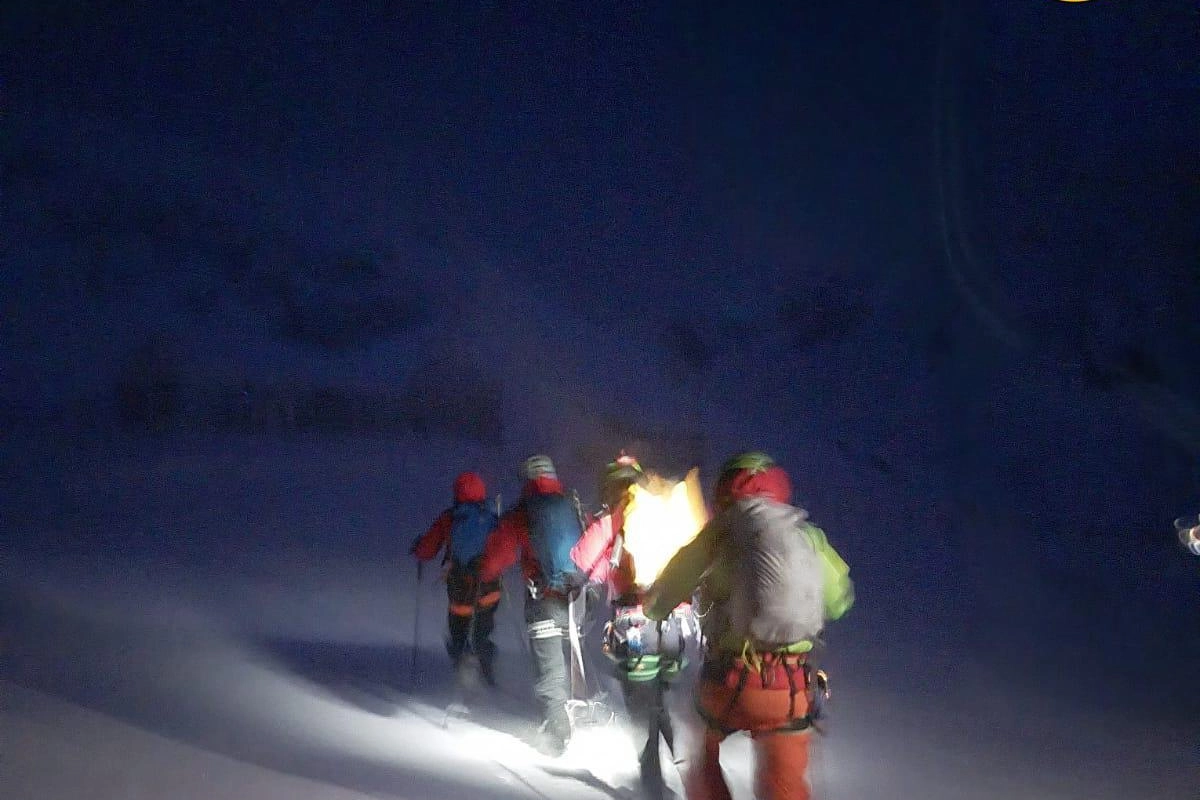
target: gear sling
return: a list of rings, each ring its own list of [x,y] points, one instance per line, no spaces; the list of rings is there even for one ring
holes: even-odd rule
[[[698,694],[695,699],[695,709],[708,727],[727,737],[743,728],[728,725],[727,721],[753,676],[757,683],[756,688],[770,691],[786,685],[789,695],[787,722],[774,728],[753,731],[757,734],[800,732],[813,728],[820,717],[821,699],[829,699],[827,677],[823,670],[811,670],[805,654],[783,653],[768,653],[709,661],[704,666],[704,679],[730,687],[733,691],[721,712],[715,715],[703,707]],[[802,693],[805,699],[806,712],[800,715],[796,713],[796,697]]]

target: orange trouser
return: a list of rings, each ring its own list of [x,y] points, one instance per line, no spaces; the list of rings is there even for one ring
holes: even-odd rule
[[[731,730],[747,731],[754,740],[755,758],[755,796],[761,800],[809,800],[811,793],[805,776],[809,758],[809,736],[807,731],[778,730],[795,718],[807,715],[809,705],[802,672],[796,676],[798,691],[794,694],[786,682],[764,687],[762,680],[750,679],[739,689],[733,680],[702,679],[697,689],[697,703],[704,716],[719,723],[719,728],[710,723],[704,733],[702,751],[692,762],[685,777],[688,800],[732,800],[719,763],[720,745]]]

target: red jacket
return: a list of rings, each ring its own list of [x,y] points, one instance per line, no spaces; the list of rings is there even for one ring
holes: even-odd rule
[[[503,572],[520,560],[523,577],[527,580],[536,580],[542,571],[529,540],[528,517],[523,507],[519,504],[501,516],[498,524],[488,538],[479,568],[480,579],[486,582],[498,579]],[[537,494],[564,494],[564,487],[557,479],[542,475],[526,483],[522,491],[522,498]]]
[[[427,561],[435,557],[449,542],[452,525],[452,511],[447,509],[438,516],[426,533],[417,539],[412,548],[412,554],[420,561]]]
[[[449,545],[452,523],[452,509],[447,509],[438,516],[426,533],[417,539],[410,552],[420,561],[431,560],[444,547]],[[483,502],[486,498],[486,487],[481,477],[473,472],[464,472],[457,477],[454,484],[454,504]]]

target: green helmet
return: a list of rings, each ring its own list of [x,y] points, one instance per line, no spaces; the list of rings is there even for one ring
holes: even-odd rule
[[[604,478],[605,482],[621,480],[636,480],[643,475],[643,470],[636,457],[621,451],[620,455],[613,461],[608,463],[605,468]]]
[[[752,475],[762,473],[775,466],[773,459],[765,453],[760,451],[747,451],[735,455],[730,458],[722,465],[714,487],[714,505],[719,509],[723,508],[732,502],[730,487],[735,477],[742,472],[747,472]]]
[[[726,461],[722,466],[719,473],[719,479],[729,478],[735,472],[745,470],[753,474],[764,472],[771,467],[775,466],[774,460],[768,455],[761,451],[746,451],[733,456]]]
[[[600,480],[600,489],[601,501],[606,505],[612,506],[616,504],[623,493],[632,485],[640,481],[644,476],[644,472],[636,457],[621,451],[618,457],[606,465]]]

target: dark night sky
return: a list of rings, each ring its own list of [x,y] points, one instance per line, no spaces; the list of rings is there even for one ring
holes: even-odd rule
[[[610,445],[631,429],[700,433],[709,461],[747,442],[780,452],[790,464],[820,469],[815,451],[839,450],[921,493],[993,510],[1003,506],[1100,556],[1072,564],[1085,571],[1133,544],[1139,557],[1113,566],[1115,579],[1159,596],[1192,577],[1171,539],[1170,519],[1200,504],[1200,452],[1197,302],[1196,14],[1185,3],[1027,0],[957,8],[934,3],[777,4],[666,8],[631,3],[609,10],[495,4],[261,3],[214,11],[209,4],[21,3],[5,11],[5,402],[10,420],[81,420],[114,415],[113,381],[150,338],[191,381],[405,386],[449,381],[445,370],[502,386],[504,440],[517,449],[582,430]]]

